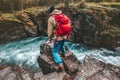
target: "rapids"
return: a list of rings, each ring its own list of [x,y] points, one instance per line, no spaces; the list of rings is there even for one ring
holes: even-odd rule
[[[11,65],[16,65],[23,66],[27,68],[35,71],[36,70],[40,70],[39,66],[37,62],[37,58],[40,54],[40,44],[43,42],[47,41],[47,37],[31,37],[33,38],[29,38],[21,40],[13,41],[9,43],[4,44],[0,44],[0,65],[6,64]],[[75,44],[68,42],[67,41],[66,45],[69,49],[69,50],[73,52],[74,54],[79,60],[81,63],[84,59],[85,55],[87,55],[93,57],[106,63],[110,63],[120,67],[120,47],[116,48],[116,51],[115,52],[110,50],[108,50],[104,48],[95,48],[89,47],[83,44]]]

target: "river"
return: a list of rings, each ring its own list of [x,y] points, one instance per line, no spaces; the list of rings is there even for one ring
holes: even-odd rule
[[[47,41],[47,37],[31,37],[33,38],[28,38],[26,39],[13,41],[9,43],[4,44],[0,44],[0,65],[6,64],[13,65],[25,66],[26,67],[29,69],[34,70],[34,71],[37,70],[37,71],[40,70],[39,66],[37,62],[37,58],[40,54],[40,44],[43,42]],[[80,62],[83,62],[85,56],[87,55],[93,57],[106,63],[110,63],[120,67],[120,47],[116,48],[116,51],[106,50],[108,49],[102,48],[95,48],[89,47],[83,44],[75,44],[68,42],[67,41],[66,45],[69,49],[69,50],[73,52],[76,57],[78,58]]]

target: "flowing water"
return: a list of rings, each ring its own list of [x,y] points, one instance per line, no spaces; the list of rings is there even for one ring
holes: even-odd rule
[[[47,41],[47,37],[37,37],[33,38],[30,38],[22,40],[19,40],[4,44],[0,44],[0,65],[7,64],[12,65],[16,65],[23,66],[23,65],[28,68],[32,70],[38,70],[38,69],[40,70],[39,66],[37,62],[37,57],[41,54],[39,53],[40,51],[40,47],[39,47],[41,43]],[[115,52],[102,48],[92,48],[87,46],[83,44],[75,44],[67,42],[66,44],[70,51],[72,51],[75,55],[80,61],[81,62],[83,62],[84,57],[87,55],[93,57],[106,63],[110,63],[120,67],[120,47],[116,48],[116,51]]]

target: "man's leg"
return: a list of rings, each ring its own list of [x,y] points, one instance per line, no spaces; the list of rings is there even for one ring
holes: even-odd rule
[[[62,56],[65,57],[65,53],[66,53],[64,45],[65,44],[65,40],[62,40],[61,42],[60,49],[62,53]]]
[[[61,72],[65,73],[65,71],[63,63],[62,63],[58,65],[60,69]]]
[[[62,72],[63,70],[64,72],[64,68],[61,57],[59,56],[59,52],[58,54],[61,44],[61,41],[54,41],[54,46],[53,44],[52,52],[54,60],[58,65]]]

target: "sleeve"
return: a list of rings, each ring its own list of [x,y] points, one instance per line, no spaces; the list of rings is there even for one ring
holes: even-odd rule
[[[49,40],[52,40],[53,32],[53,27],[52,18],[51,16],[48,20],[48,25],[47,32]]]

